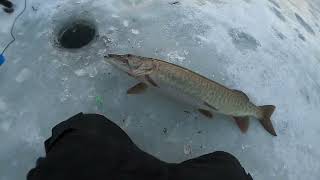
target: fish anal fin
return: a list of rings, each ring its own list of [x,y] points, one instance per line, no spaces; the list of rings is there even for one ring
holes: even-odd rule
[[[139,94],[145,92],[145,91],[147,88],[147,84],[146,84],[142,82],[139,83],[127,90],[127,94]]]
[[[199,112],[203,115],[209,118],[213,118],[213,114],[209,111],[204,109],[198,109]]]
[[[249,117],[233,117],[237,125],[241,131],[242,133],[246,133],[248,129],[249,125]]]
[[[242,91],[233,89],[233,91],[239,94],[245,98],[245,99],[249,100],[249,97],[243,92]]]

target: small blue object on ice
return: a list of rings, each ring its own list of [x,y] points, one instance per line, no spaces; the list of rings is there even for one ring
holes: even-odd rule
[[[3,54],[0,54],[0,67],[5,61],[5,56],[4,58]]]

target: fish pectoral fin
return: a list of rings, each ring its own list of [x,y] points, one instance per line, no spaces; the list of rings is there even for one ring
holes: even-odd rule
[[[127,94],[139,94],[145,92],[145,91],[147,88],[148,87],[147,84],[146,84],[142,82],[139,83],[132,87],[127,90]]]
[[[215,107],[206,102],[204,102],[204,105],[210,108],[215,111],[217,111],[219,110]]]
[[[244,133],[247,132],[249,125],[249,117],[233,117],[236,123],[241,131],[242,132]]]
[[[213,114],[209,111],[204,109],[198,109],[199,112],[203,115],[209,118],[213,118]]]
[[[147,75],[151,73],[151,71],[149,71],[138,69],[134,69],[136,70],[132,70],[132,74],[134,74],[134,76],[142,76]]]
[[[154,69],[154,66],[150,66],[149,64],[146,65],[142,64],[139,68],[132,70],[132,73],[136,76],[141,76],[148,75],[152,73]]]
[[[151,85],[155,87],[159,87],[155,81],[148,75],[145,75],[145,80],[149,82]]]

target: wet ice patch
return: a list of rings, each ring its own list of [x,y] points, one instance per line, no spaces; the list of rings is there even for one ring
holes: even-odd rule
[[[268,0],[268,1],[278,8],[281,8],[279,4],[273,0]]]
[[[0,130],[5,131],[3,132],[8,132],[11,126],[11,123],[8,121],[4,121],[0,123]]]
[[[66,88],[60,93],[59,98],[60,96],[60,102],[64,102],[67,101],[71,96],[72,98],[72,95],[69,89],[70,88]]]
[[[84,76],[88,73],[83,69],[79,69],[75,71],[75,74],[78,76]]]
[[[110,34],[111,34],[119,30],[119,29],[113,26],[110,26],[108,29],[107,33]],[[103,36],[103,35],[102,34],[102,36]]]
[[[210,40],[205,37],[200,35],[196,35],[194,38],[200,43],[203,42],[208,43],[209,41]]]
[[[232,29],[230,29],[228,33],[232,39],[232,43],[234,44],[236,48],[242,51],[247,50],[256,50],[260,45],[259,41],[258,41],[252,36],[251,35],[234,28]]]
[[[305,97],[306,102],[309,104],[311,103],[310,94],[309,96],[310,92],[309,94],[308,89],[304,88],[300,89],[300,92],[303,97]]]
[[[129,25],[129,21],[128,20],[124,20],[123,22],[123,26],[126,27],[130,26]]]
[[[29,146],[34,147],[36,145],[37,145],[45,139],[40,135],[40,131],[39,127],[35,126],[28,125],[24,127],[23,137],[23,141],[27,143]]]
[[[306,41],[306,39],[301,32],[297,29],[294,30],[297,32],[298,36],[298,38],[302,40],[302,41]]]
[[[277,37],[282,40],[286,39],[287,37],[282,33],[275,28],[274,27],[272,28]]]
[[[302,41],[306,41],[305,37],[300,33],[298,35],[299,39],[304,40]]]
[[[77,76],[81,77],[84,76],[88,76],[92,78],[96,76],[98,73],[98,68],[97,70],[98,64],[94,63],[95,64],[92,64],[83,68],[75,70],[74,72]]]
[[[115,18],[119,18],[120,16],[116,14],[112,14],[111,17]]]
[[[29,69],[25,68],[23,70],[19,72],[15,79],[17,81],[15,82],[21,83],[25,81],[30,78],[30,77],[32,73]]]
[[[286,22],[286,19],[282,13],[277,9],[273,7],[270,7],[271,10],[281,21]]]
[[[0,98],[0,112],[3,112],[7,110],[7,106],[5,102]]]
[[[178,1],[173,1],[168,3],[171,5],[179,5],[181,3]]]
[[[300,24],[301,25],[303,26],[306,31],[313,35],[315,35],[315,32],[314,31],[311,27],[301,16],[296,13],[295,14],[297,20]]]
[[[196,0],[195,3],[200,6],[205,6],[207,3],[207,1],[205,0]]]

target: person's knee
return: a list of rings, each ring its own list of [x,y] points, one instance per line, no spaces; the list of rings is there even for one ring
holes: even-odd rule
[[[223,158],[221,159],[232,161],[240,165],[240,163],[236,157],[229,153],[222,151],[218,151],[211,153],[217,158]]]
[[[221,151],[217,151],[213,153],[212,153],[215,157],[215,158],[225,162],[224,163],[225,171],[231,173],[235,175],[235,177],[239,177],[239,179],[248,179],[252,180],[252,178],[250,174],[245,172],[245,171],[238,159],[236,157],[229,153]],[[243,178],[240,178],[241,177]]]
[[[103,115],[99,114],[83,114],[82,116],[83,118],[81,119],[90,120],[88,121],[93,120],[102,121],[106,122],[107,121],[112,121]]]

